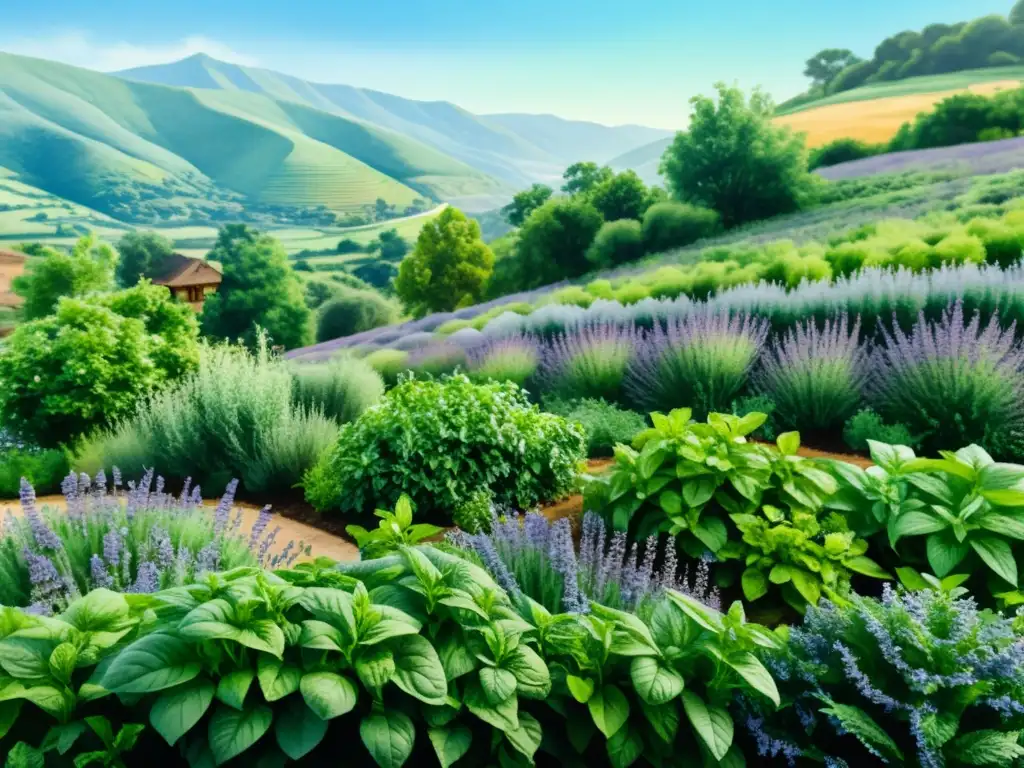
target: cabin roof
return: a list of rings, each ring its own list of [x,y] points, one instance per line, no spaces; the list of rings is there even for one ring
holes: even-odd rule
[[[159,269],[152,273],[151,277],[154,284],[170,287],[180,287],[218,285],[222,282],[222,273],[214,266],[205,260],[186,256],[175,253],[161,264]]]

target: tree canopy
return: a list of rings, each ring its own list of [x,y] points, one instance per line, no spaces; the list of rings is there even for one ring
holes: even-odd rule
[[[648,188],[634,171],[628,170],[611,177],[600,183],[589,191],[589,200],[607,222],[611,222],[623,219],[641,219],[650,203],[650,194]]]
[[[159,269],[162,263],[174,253],[173,243],[165,237],[155,232],[129,232],[118,241],[117,248],[120,258],[116,271],[118,283],[124,287],[132,287],[143,277],[152,276],[154,270]]]
[[[302,346],[312,340],[311,315],[305,303],[301,281],[292,270],[285,250],[277,240],[241,224],[231,224],[220,230],[215,248],[208,254],[208,259],[222,264],[223,276],[218,292],[206,298],[201,319],[203,332],[211,337],[229,340],[241,339],[249,346],[257,343],[257,328],[264,328],[275,344],[290,348]]]
[[[15,278],[12,285],[14,292],[23,298],[22,315],[25,320],[34,320],[54,313],[60,297],[81,297],[96,292],[111,291],[114,286],[114,277],[117,255],[110,245],[100,241],[92,234],[79,239],[70,254],[45,248],[43,260],[35,264],[30,272]]]
[[[515,194],[511,203],[502,208],[501,212],[512,226],[521,227],[531,213],[550,199],[553,193],[552,189],[546,185],[534,183],[529,189],[521,191]]]
[[[430,312],[449,311],[457,307],[469,305],[480,299],[485,284],[493,269],[494,259],[492,252],[481,240],[479,224],[454,207],[448,206],[439,217],[424,225],[413,250],[401,263],[394,284],[396,293],[406,307],[416,316],[422,316]]]
[[[587,194],[600,184],[611,179],[614,174],[610,167],[599,167],[596,163],[589,161],[573,163],[566,170],[563,175],[564,184],[561,190],[569,195]]]
[[[804,75],[810,78],[814,86],[827,86],[841,72],[848,67],[863,61],[848,49],[837,49],[833,48],[823,50],[807,60]]]
[[[787,128],[773,125],[774,106],[767,94],[755,89],[748,102],[740,89],[717,83],[718,100],[699,95],[690,100],[693,107],[689,131],[678,133],[662,157],[660,169],[675,197],[681,201],[718,211],[725,226],[730,227],[798,209],[810,183],[804,139]]]
[[[521,287],[530,288],[555,282],[566,277],[574,277],[586,273],[592,266],[585,256],[603,222],[602,216],[588,200],[580,198],[556,198],[547,202],[532,214],[521,229],[518,243],[519,273],[523,282]]]

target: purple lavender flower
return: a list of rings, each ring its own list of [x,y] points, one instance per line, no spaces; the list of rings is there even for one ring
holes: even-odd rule
[[[572,541],[571,525],[568,519],[561,518],[548,528],[546,519],[537,514],[544,521],[546,530],[550,530],[549,543],[549,557],[553,570],[563,576],[562,610],[571,613],[588,613],[589,607],[579,588],[579,576],[577,560]]]
[[[442,342],[431,344],[415,350],[410,353],[406,363],[408,369],[431,376],[438,376],[455,371],[466,363],[466,352],[463,348],[451,343]]]
[[[113,579],[109,573],[106,565],[103,560],[99,555],[93,554],[90,559],[90,572],[92,587],[97,588],[109,588],[113,587],[114,583]]]
[[[214,516],[214,528],[215,534],[220,535],[224,530],[227,524],[239,483],[237,479],[232,479],[225,488],[225,491],[216,508]]]
[[[543,391],[560,397],[604,399],[613,402],[620,399],[628,367],[643,339],[642,333],[634,326],[623,326],[615,324],[588,325],[555,337],[544,354],[537,376]]]
[[[693,407],[698,417],[703,417],[707,412],[726,409],[745,384],[750,370],[758,358],[768,332],[767,324],[762,320],[741,314],[734,315],[705,308],[655,327],[630,364],[625,387],[630,396],[649,410],[667,411],[680,407]]]
[[[151,544],[151,549],[155,563],[161,571],[170,568],[174,561],[175,557],[174,547],[169,534],[162,528],[155,525],[150,534]]]
[[[109,567],[116,570],[120,566],[123,543],[120,533],[116,529],[112,529],[103,536],[103,558]]]
[[[200,573],[215,572],[218,568],[220,553],[220,549],[216,542],[211,542],[201,549],[196,557],[196,571]]]
[[[250,551],[256,548],[260,538],[273,517],[271,511],[271,505],[267,504],[259,512],[251,530],[249,545]]]
[[[468,539],[488,570],[502,588],[511,595],[518,595],[520,591],[519,587],[511,573],[499,555],[491,538],[485,533],[471,536],[467,535]]]
[[[56,604],[62,604],[69,599],[70,593],[66,580],[62,578],[53,561],[47,555],[37,554],[26,548],[23,553],[28,569],[29,580],[31,587],[31,598],[34,603],[47,606],[52,610]]]
[[[153,563],[148,561],[144,561],[139,564],[137,571],[136,580],[129,591],[133,593],[142,594],[151,594],[160,590],[160,569]]]
[[[536,338],[528,335],[515,334],[510,336],[485,342],[469,350],[467,364],[470,377],[476,380],[512,381],[522,387],[536,371],[542,357]]]
[[[265,565],[268,560],[268,552],[276,540],[277,536],[281,529],[278,525],[268,534],[264,538],[260,545],[257,555],[257,560],[261,565]]]
[[[116,493],[122,485],[122,478],[120,470],[116,465],[112,469],[113,484],[113,488]]]
[[[25,478],[21,478],[20,493],[20,502],[25,517],[29,522],[35,542],[39,548],[54,551],[62,550],[62,544],[60,539],[47,525],[40,514],[36,506],[36,495],[32,486]]]

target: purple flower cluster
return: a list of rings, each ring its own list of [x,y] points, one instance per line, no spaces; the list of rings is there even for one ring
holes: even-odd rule
[[[461,347],[451,343],[439,342],[411,351],[407,360],[408,368],[419,373],[435,376],[453,372],[459,368],[465,366],[467,357],[466,351]]]
[[[512,381],[521,386],[537,371],[541,356],[539,345],[535,337],[522,334],[514,334],[510,336],[488,341],[476,346],[468,351],[467,362],[467,370],[473,379],[491,379],[501,381]]]
[[[717,410],[725,410],[746,383],[750,370],[758,359],[768,333],[767,323],[747,315],[704,309],[655,327],[631,362],[625,386],[632,399],[650,410],[668,411],[680,407],[694,407],[698,415]]]
[[[604,323],[584,326],[572,331],[555,336],[545,350],[537,376],[543,391],[560,397],[605,399],[612,403],[620,398],[625,377],[631,360],[643,343],[643,333],[635,327]]]

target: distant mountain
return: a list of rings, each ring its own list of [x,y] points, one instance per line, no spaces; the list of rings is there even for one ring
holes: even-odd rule
[[[630,151],[608,160],[608,165],[616,170],[633,169],[648,184],[664,185],[664,181],[658,171],[660,160],[665,151],[672,142],[673,137],[669,136],[638,147]]]
[[[517,188],[536,182],[557,180],[567,165],[580,160],[603,162],[641,145],[669,135],[670,131],[631,125],[611,127],[586,122],[565,120],[551,115],[529,115],[513,114],[475,115],[454,104],[442,101],[416,101],[372,90],[345,85],[318,84],[269,70],[226,63],[201,54],[174,63],[130,69],[116,74],[128,80],[174,86],[260,94],[280,102],[291,102],[390,129],[429,145],[485,173],[496,177]]]
[[[52,62],[0,53],[0,165],[16,173],[21,181],[67,199],[116,216],[144,201],[158,198],[170,215],[183,204],[238,205],[238,200],[266,206],[313,207],[321,205],[338,212],[357,210],[381,198],[400,208],[428,196],[478,210],[493,207],[512,194],[512,187],[411,137],[307,103],[246,89],[202,90],[143,83]],[[198,62],[188,59],[187,68],[195,68]]]

